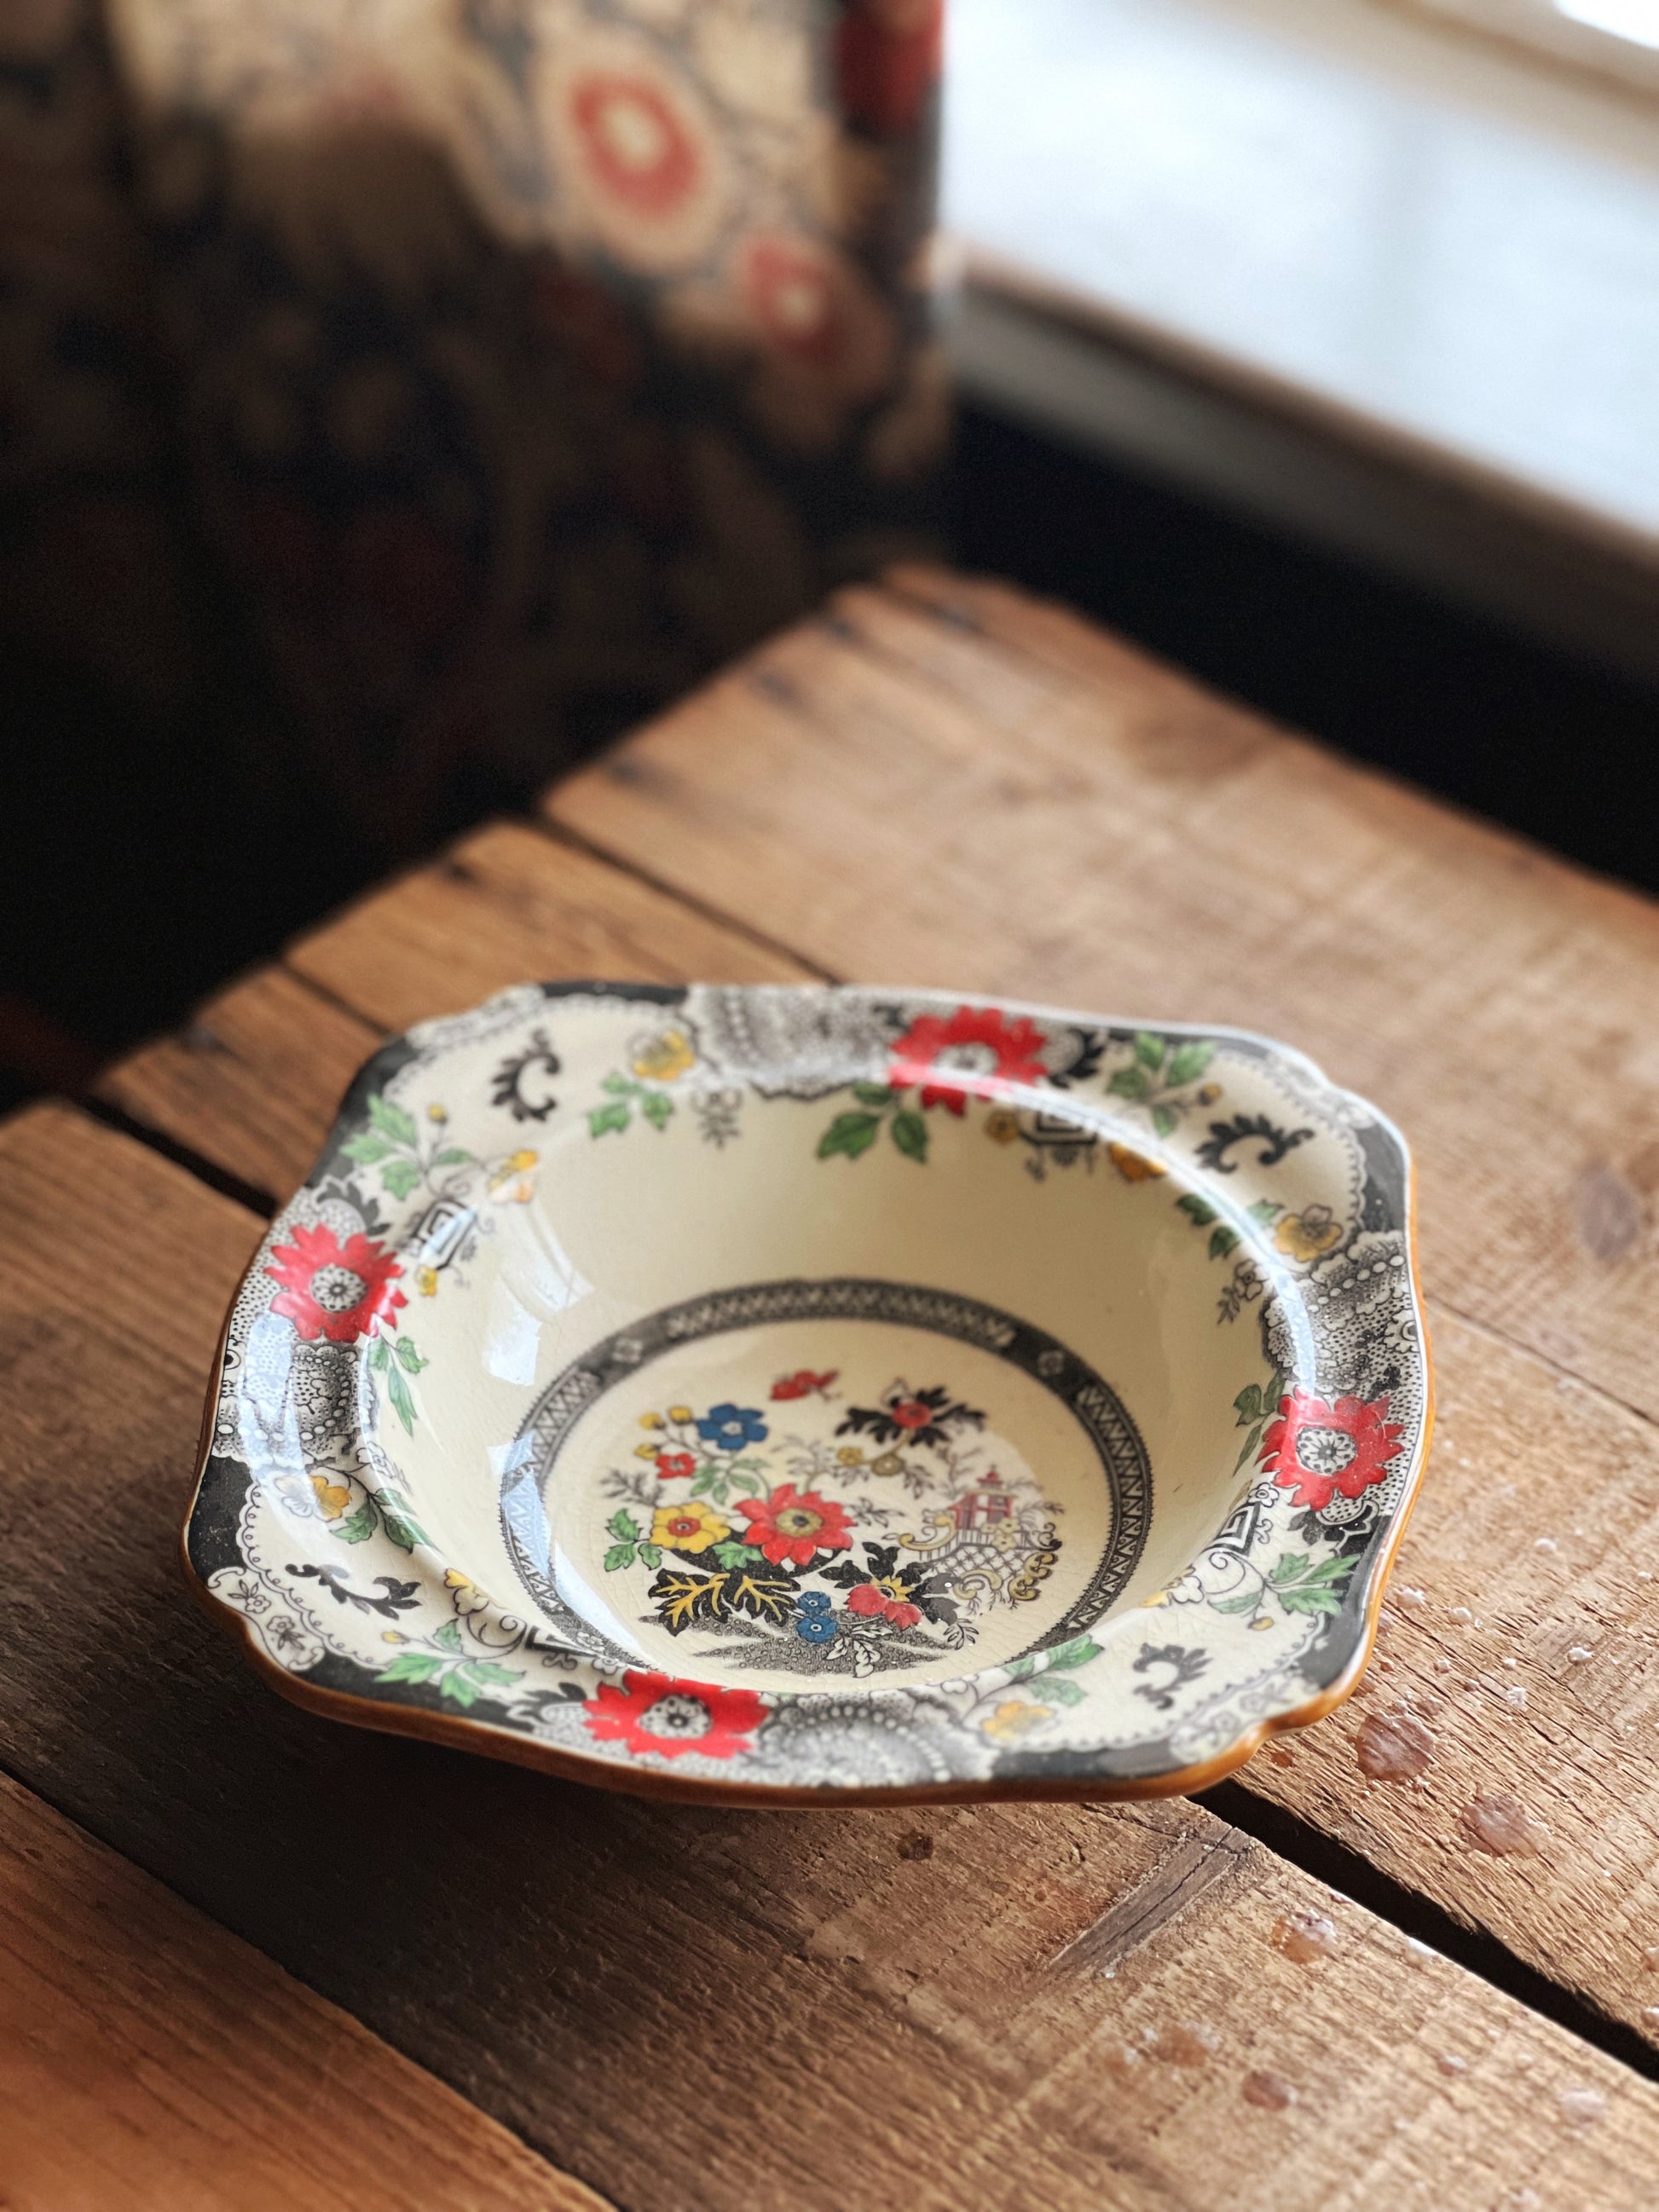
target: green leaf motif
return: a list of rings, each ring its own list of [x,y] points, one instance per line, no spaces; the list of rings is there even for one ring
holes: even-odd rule
[[[609,1574],[628,1568],[633,1562],[635,1555],[635,1546],[630,1542],[620,1542],[608,1548],[604,1557],[604,1571]]]
[[[441,1151],[435,1156],[431,1164],[434,1167],[443,1167],[473,1163],[476,1156],[465,1148],[452,1146]]]
[[[1168,1084],[1172,1087],[1178,1087],[1194,1080],[1206,1071],[1216,1048],[1208,1040],[1189,1040],[1177,1048],[1170,1061],[1167,1077]]]
[[[1037,1664],[1036,1655],[1026,1655],[1009,1662],[1004,1670],[1009,1680],[1020,1680],[1027,1679],[1035,1673]]]
[[[1167,1049],[1167,1042],[1162,1036],[1143,1031],[1136,1034],[1133,1042],[1134,1058],[1140,1066],[1155,1073],[1162,1069]]]
[[[505,1686],[522,1679],[521,1671],[505,1668],[495,1662],[483,1659],[468,1662],[467,1669],[472,1679],[483,1683]]]
[[[674,1102],[672,1097],[663,1091],[642,1091],[640,1101],[641,1115],[659,1131],[665,1127],[674,1111]]]
[[[660,1566],[663,1556],[662,1549],[655,1544],[648,1541],[641,1541],[637,1547],[640,1561],[647,1567],[654,1570]]]
[[[422,1170],[417,1162],[409,1158],[393,1157],[381,1169],[381,1182],[387,1193],[398,1201],[407,1198],[422,1179]]]
[[[459,1652],[462,1648],[459,1623],[453,1620],[445,1623],[434,1632],[432,1641],[447,1651]]]
[[[406,1552],[411,1551],[416,1543],[430,1543],[426,1532],[414,1518],[404,1499],[396,1492],[382,1489],[377,1500],[386,1533],[392,1543]]]
[[[1307,1554],[1285,1554],[1274,1565],[1269,1577],[1274,1594],[1287,1613],[1334,1613],[1340,1610],[1342,1595],[1355,1563],[1352,1559],[1336,1556],[1313,1565]]]
[[[1233,1401],[1238,1418],[1236,1425],[1242,1426],[1261,1418],[1265,1410],[1261,1385],[1253,1382],[1242,1389]]]
[[[1237,1247],[1239,1242],[1238,1234],[1224,1224],[1214,1229],[1208,1243],[1208,1256],[1212,1259],[1227,1257]]]
[[[1187,1214],[1194,1225],[1200,1228],[1207,1226],[1216,1219],[1216,1209],[1197,1194],[1188,1194],[1176,1201],[1177,1209]]]
[[[1256,1200],[1248,1208],[1249,1218],[1264,1225],[1272,1221],[1284,1210],[1281,1202],[1268,1199],[1263,1199]]]
[[[890,1103],[894,1096],[893,1091],[887,1085],[867,1082],[859,1082],[852,1085],[854,1097],[864,1106],[880,1109]]]
[[[1048,1656],[1049,1671],[1074,1669],[1086,1664],[1099,1655],[1102,1648],[1087,1635],[1073,1638],[1051,1650]]]
[[[409,1650],[398,1653],[376,1678],[381,1683],[405,1681],[417,1683],[429,1680],[443,1663],[438,1656],[429,1652]]]
[[[839,1115],[820,1138],[816,1154],[821,1160],[841,1154],[854,1159],[866,1152],[874,1141],[879,1125],[879,1116],[868,1111],[849,1111]]]
[[[624,1508],[619,1508],[605,1524],[607,1533],[619,1540],[631,1542],[637,1541],[641,1533],[639,1526],[630,1513]]]
[[[1109,1093],[1143,1102],[1150,1094],[1152,1085],[1145,1066],[1136,1064],[1119,1069],[1113,1075],[1108,1085]]]
[[[921,1113],[907,1108],[896,1114],[890,1126],[893,1142],[906,1157],[924,1162],[927,1154],[928,1135],[927,1126]]]
[[[626,1132],[630,1122],[630,1107],[624,1100],[618,1100],[590,1111],[587,1117],[591,1136],[596,1138],[611,1132]]]
[[[396,1356],[402,1367],[411,1375],[417,1374],[431,1363],[419,1352],[412,1340],[405,1337],[401,1337],[396,1341],[395,1349]]]
[[[1154,1129],[1159,1136],[1166,1139],[1173,1133],[1177,1125],[1178,1118],[1174,1109],[1166,1104],[1159,1103],[1152,1106],[1151,1117]]]
[[[351,1138],[341,1147],[346,1157],[361,1164],[373,1165],[386,1158],[393,1148],[385,1137],[374,1132],[362,1132]]]
[[[1258,1420],[1249,1431],[1236,1460],[1234,1472],[1237,1473],[1254,1455],[1265,1427],[1265,1422]]]
[[[1084,1701],[1086,1692],[1082,1686],[1062,1676],[1058,1679],[1045,1680],[1042,1686],[1041,1695],[1065,1706],[1074,1706]]]
[[[444,1677],[440,1686],[441,1695],[465,1709],[476,1702],[479,1692],[471,1676],[469,1667],[464,1664],[454,1668]]]
[[[714,1557],[720,1565],[728,1571],[739,1568],[750,1561],[752,1556],[750,1547],[741,1542],[732,1540],[719,1543],[714,1548]]]
[[[416,1146],[416,1128],[413,1118],[406,1110],[390,1103],[380,1093],[370,1094],[366,1103],[371,1123],[394,1145],[412,1151]]]
[[[1248,1595],[1223,1601],[1212,1601],[1212,1610],[1221,1614],[1234,1615],[1255,1613],[1258,1608],[1258,1599],[1255,1592]]]
[[[627,1096],[636,1088],[627,1078],[617,1073],[613,1073],[604,1079],[600,1086],[602,1090],[615,1096]]]
[[[415,1406],[407,1384],[399,1368],[394,1364],[387,1364],[386,1376],[388,1397],[406,1433],[412,1436],[415,1419]]]
[[[369,1353],[368,1361],[371,1371],[379,1374],[383,1374],[386,1370],[391,1355],[389,1345],[385,1338],[378,1337],[374,1342]]]
[[[337,1525],[333,1532],[338,1540],[349,1544],[356,1544],[365,1540],[373,1534],[376,1523],[375,1510],[372,1501],[366,1501]]]

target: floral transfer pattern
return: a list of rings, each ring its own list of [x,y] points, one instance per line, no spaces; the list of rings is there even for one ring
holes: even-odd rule
[[[805,1372],[777,1379],[766,1409],[719,1403],[701,1417],[684,1405],[646,1413],[635,1468],[613,1468],[605,1488],[619,1502],[607,1525],[606,1575],[652,1573],[643,1614],[710,1661],[815,1675],[845,1674],[860,1680],[971,1645],[987,1611],[1029,1605],[1059,1561],[1058,1506],[1043,1499],[1028,1474],[1005,1474],[978,1441],[986,1417],[940,1387],[893,1382],[871,1407],[843,1402],[835,1371]],[[798,1404],[808,1382],[818,1432],[807,1434],[798,1413],[787,1431],[775,1428],[774,1405]],[[879,1496],[892,1485],[916,1510]]]
[[[1259,1723],[1294,1711],[1351,1665],[1385,1541],[1423,1455],[1426,1368],[1405,1237],[1406,1166],[1394,1133],[1293,1054],[1247,1038],[1129,1030],[1063,1015],[867,992],[526,989],[401,1040],[364,1072],[313,1179],[273,1227],[232,1315],[212,1438],[188,1538],[195,1573],[272,1663],[322,1689],[456,1717],[523,1735],[584,1770],[671,1775],[692,1786],[898,1789],[1088,1779],[1103,1790],[1223,1755]],[[862,1151],[812,1158],[837,1113],[876,1113],[876,1142],[901,1110],[921,1118],[931,1153],[946,1129],[1028,1160],[1039,1182],[1058,1170],[1104,1171],[1132,1205],[1172,1205],[1218,1267],[1251,1268],[1258,1287],[1237,1299],[1261,1339],[1260,1379],[1238,1394],[1237,1504],[1212,1540],[1162,1591],[977,1671],[965,1635],[962,1673],[907,1689],[901,1671],[855,1656],[946,1638],[975,1620],[916,1536],[962,1518],[951,1459],[984,1438],[949,1370],[875,1384],[809,1356],[757,1393],[661,1402],[619,1477],[612,1578],[656,1619],[665,1577],[722,1582],[721,1617],[693,1594],[684,1670],[583,1648],[522,1598],[491,1596],[430,1540],[434,1500],[410,1483],[391,1440],[419,1431],[427,1373],[398,1358],[426,1300],[474,1295],[505,1212],[533,1198],[541,1154],[568,1118],[584,1144],[711,1142],[711,1158],[770,1101],[796,1102],[810,1172],[858,1174]],[[854,1662],[799,1692],[732,1682],[730,1655],[761,1638]],[[596,1063],[675,1106],[594,1133],[588,1117],[623,1096],[597,1085]],[[1010,1498],[994,1525],[1020,1522],[1063,1547],[1064,1527],[1035,1498]],[[726,1577],[788,1585],[773,1615],[725,1601]],[[1030,1372],[1085,1395],[1063,1347],[1031,1346]],[[696,1102],[721,1097],[730,1111],[722,1138],[703,1128]],[[410,1399],[413,1431],[386,1380],[395,1369]],[[1048,1117],[1067,1123],[1066,1146],[1040,1133]]]

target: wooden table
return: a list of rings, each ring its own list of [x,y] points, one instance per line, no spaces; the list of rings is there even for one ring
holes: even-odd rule
[[[1659,2201],[1659,1334],[1651,1197],[1659,1182],[1659,919],[1644,902],[1267,726],[1075,619],[992,585],[907,569],[776,640],[550,794],[534,823],[497,823],[330,921],[107,1077],[92,1109],[45,1103],[0,1127],[5,1233],[0,1290],[5,1585],[0,1635],[0,2200],[9,2208],[578,2206],[600,2197],[634,2212],[1144,2207],[1649,2207]],[[1416,1144],[1442,1415],[1376,1661],[1350,1706],[1260,1757],[1210,1803],[750,1814],[650,1805],[321,1723],[272,1698],[186,1600],[173,1550],[216,1325],[267,1214],[301,1176],[347,1076],[384,1033],[527,976],[847,977],[1008,992],[1124,1013],[1247,1024],[1296,1042],[1395,1115]],[[1415,1778],[1372,1779],[1378,1731],[1399,1713],[1425,1731]]]

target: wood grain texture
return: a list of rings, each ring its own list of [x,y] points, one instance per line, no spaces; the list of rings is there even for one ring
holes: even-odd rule
[[[400,1030],[435,1013],[461,1010],[509,984],[568,977],[655,981],[794,980],[811,971],[734,927],[708,918],[648,883],[568,842],[556,843],[524,826],[501,822],[469,837],[440,861],[371,895],[290,949],[289,965],[386,1030]]]
[[[1231,2206],[1285,2212],[1436,2208],[1532,2188],[1550,2205],[1643,2206],[1659,2154],[1659,2091],[1188,1805],[750,1814],[646,1804],[313,1719],[269,1695],[184,1595],[173,1546],[218,1312],[260,1224],[162,1158],[66,1109],[39,1109],[0,1129],[10,1235],[0,1287],[0,1547],[25,1568],[0,1615],[0,1751],[16,1774],[593,2185],[638,2212],[744,2212],[769,2203],[864,2212],[904,2199],[925,2209]]]
[[[94,1093],[147,1128],[159,1132],[251,1188],[273,1199],[284,1198],[304,1179],[352,1075],[383,1040],[380,1030],[336,1005],[297,976],[277,966],[241,979],[206,1003],[182,1030],[149,1042],[105,1073]]]
[[[9,2212],[379,2212],[440,2204],[456,2212],[604,2212],[602,2199],[537,2158],[499,2126],[255,1951],[16,1784],[0,1776],[0,2201]]]
[[[904,590],[855,589],[839,595],[830,621],[789,632],[548,795],[549,817],[839,975],[1007,992],[1130,1016],[1235,1022],[1293,1042],[1399,1119],[1419,1160],[1425,1273],[1442,1299],[1650,1414],[1659,1413],[1659,1255],[1651,1206],[1659,1182],[1659,913],[1650,902],[1268,726],[1064,612],[996,586],[907,571]]]

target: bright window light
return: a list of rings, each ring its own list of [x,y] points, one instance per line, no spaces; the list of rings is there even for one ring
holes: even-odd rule
[[[1558,13],[1571,21],[1636,44],[1659,50],[1659,0],[1553,0]]]

